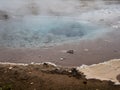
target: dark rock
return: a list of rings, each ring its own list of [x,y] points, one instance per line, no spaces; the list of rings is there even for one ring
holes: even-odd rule
[[[76,68],[72,68],[71,71],[72,76],[78,78],[78,79],[83,78],[85,78],[85,75],[83,73],[79,72],[78,71]]]
[[[83,84],[86,85],[87,85],[87,81],[83,81]]]
[[[74,50],[68,50],[67,53],[72,54],[74,54]]]
[[[78,73],[79,72],[75,69],[77,68],[72,68],[71,71],[73,76],[76,76]]]
[[[43,63],[44,68],[45,67],[49,67],[50,66],[46,63]]]
[[[61,61],[65,60],[65,58],[61,57],[60,59]]]

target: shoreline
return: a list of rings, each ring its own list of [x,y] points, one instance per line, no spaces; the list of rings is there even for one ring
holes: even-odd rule
[[[31,48],[27,49],[3,48],[0,49],[0,62],[4,62],[19,63],[29,63],[33,62],[38,63],[46,62],[50,62],[54,63],[58,65],[67,66],[78,66],[84,64],[88,65],[95,64],[103,62],[107,60],[115,59],[119,59],[120,57],[119,37],[119,31],[114,31],[103,37],[95,39],[96,40],[84,40],[79,43],[80,42],[65,44],[61,45],[57,46],[57,45],[52,47],[46,48],[38,48],[34,49]],[[74,50],[74,54],[70,54],[66,52],[69,50]]]
[[[28,64],[20,63],[16,63],[4,62],[0,62],[0,66],[1,65],[9,66],[9,69],[11,69],[15,66],[22,67],[20,66],[29,67],[30,65],[32,66],[47,65],[57,68],[63,68],[63,70],[66,70],[68,68],[68,73],[69,71],[69,69],[72,68],[77,68],[75,69],[79,71],[77,72],[81,72],[85,75],[86,79],[97,79],[103,81],[111,81],[115,83],[115,85],[120,85],[120,81],[119,78],[116,77],[119,77],[120,68],[119,64],[120,66],[120,59],[112,59],[114,60],[105,61],[107,62],[102,62],[98,64],[88,65],[82,65],[77,67],[77,66],[75,67],[65,67],[58,65],[55,64],[50,62],[38,63],[36,63],[32,62]],[[50,69],[49,67],[48,69]]]

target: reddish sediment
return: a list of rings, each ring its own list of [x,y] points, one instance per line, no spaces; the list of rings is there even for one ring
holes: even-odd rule
[[[115,30],[114,32],[108,33],[102,37],[97,38],[92,40],[83,40],[79,42],[67,43],[62,45],[54,46],[46,48],[29,48],[25,49],[11,48],[5,48],[1,47],[0,52],[0,62],[22,63],[26,63],[37,62],[35,63],[44,62],[52,62],[58,65],[67,66],[79,66],[83,64],[85,64],[89,65],[98,63],[103,62],[107,60],[120,58],[120,46],[119,48],[120,42],[119,43],[120,38],[119,37],[120,31]],[[68,50],[74,50],[74,52],[73,54],[67,53]]]

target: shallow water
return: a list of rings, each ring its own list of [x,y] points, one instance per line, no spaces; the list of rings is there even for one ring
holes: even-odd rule
[[[107,30],[104,28],[86,21],[80,21],[80,20],[75,18],[61,17],[40,16],[28,16],[30,17],[26,17],[19,19],[13,19],[6,21],[0,21],[0,46],[9,47],[36,47],[47,46],[62,43],[77,40],[83,39],[87,39],[92,38],[98,36]]]

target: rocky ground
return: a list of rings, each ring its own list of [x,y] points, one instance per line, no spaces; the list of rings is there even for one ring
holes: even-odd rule
[[[107,81],[103,80],[103,81],[95,79],[86,79],[84,74],[80,72],[75,68],[74,67],[68,68],[57,66],[53,64],[49,63],[37,64],[32,63],[30,64],[23,64],[5,63],[1,63],[0,66],[0,90],[120,90],[120,86],[119,85],[115,85],[113,82],[109,81]]]

